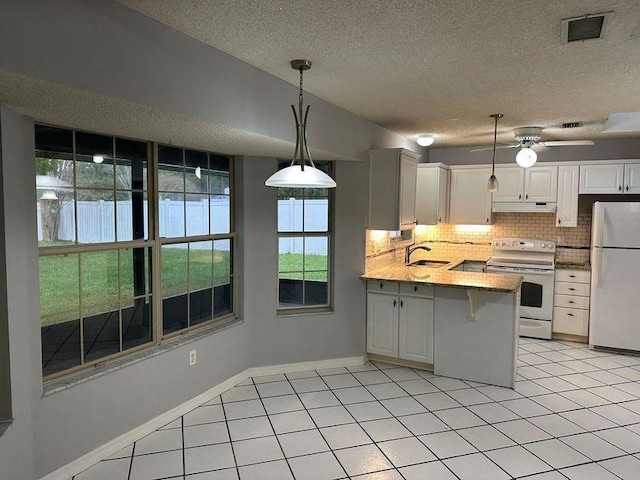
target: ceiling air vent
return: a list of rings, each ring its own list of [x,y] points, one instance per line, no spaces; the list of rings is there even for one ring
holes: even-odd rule
[[[568,43],[577,41],[581,41],[601,38],[603,30],[606,25],[609,11],[605,13],[591,14],[579,17],[564,19],[562,21],[562,27],[563,41]]]

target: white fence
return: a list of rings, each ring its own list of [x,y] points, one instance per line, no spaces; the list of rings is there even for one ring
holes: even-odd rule
[[[164,200],[159,201],[160,236],[169,238],[182,237],[186,228],[186,235],[208,235],[210,217],[212,233],[228,233],[230,228],[230,207],[228,197],[192,201]],[[77,201],[78,228],[77,237],[79,243],[96,243],[131,240],[133,236],[132,223],[132,202],[128,200],[115,202],[101,201]],[[292,199],[278,201],[278,227],[280,231],[301,231],[303,227],[308,232],[328,230],[328,201],[324,199],[302,200]],[[305,246],[300,238],[282,238],[280,242],[280,253],[302,253],[326,255],[328,250],[327,240],[323,238],[307,238]],[[58,240],[73,241],[76,237],[74,217],[74,201],[66,201],[61,204],[58,232]],[[38,202],[37,217],[38,241],[42,240],[41,202]],[[148,237],[147,224],[147,202],[144,201],[144,219],[145,237]],[[209,207],[212,213],[209,218]]]

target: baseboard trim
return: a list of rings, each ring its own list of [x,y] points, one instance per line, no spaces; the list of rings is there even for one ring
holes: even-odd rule
[[[249,368],[247,377],[265,376],[286,373],[292,373],[313,370],[318,370],[343,367],[362,365],[366,362],[366,357],[364,356],[348,357],[343,358],[304,362]]]
[[[276,365],[269,366],[248,368],[197,396],[112,440],[77,459],[40,478],[40,480],[67,480],[80,473],[100,461],[112,455],[125,447],[184,415],[190,411],[207,402],[250,377],[264,376],[277,374],[362,365],[367,362],[364,356]]]

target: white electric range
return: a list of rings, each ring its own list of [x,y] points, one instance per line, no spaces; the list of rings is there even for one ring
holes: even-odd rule
[[[524,278],[521,288],[520,297],[520,311],[519,334],[522,336],[545,339],[551,339],[552,333],[552,327],[555,269],[555,257],[556,247],[553,241],[512,238],[493,239],[491,246],[493,254],[487,263],[487,272],[520,275]]]

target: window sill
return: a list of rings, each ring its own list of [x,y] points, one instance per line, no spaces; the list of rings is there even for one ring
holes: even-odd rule
[[[197,330],[173,337],[164,341],[158,345],[154,345],[129,356],[124,357],[66,377],[59,378],[43,384],[43,397],[45,397],[100,377],[165,353],[174,349],[227,329],[244,322],[242,319],[234,318],[229,321],[211,325]]]
[[[299,308],[281,309],[277,310],[276,315],[278,317],[285,317],[317,315],[322,315],[333,314],[334,312],[333,308],[329,306],[324,307],[306,308]]]

